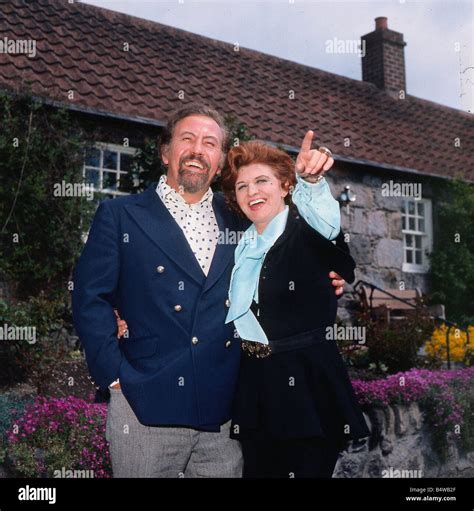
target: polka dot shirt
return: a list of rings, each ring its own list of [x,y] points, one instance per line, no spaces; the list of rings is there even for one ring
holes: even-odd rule
[[[210,187],[199,202],[194,204],[188,204],[184,199],[181,194],[167,184],[167,175],[162,175],[155,190],[183,232],[193,253],[203,272],[207,276],[210,268],[219,237],[219,230],[212,205],[213,193]]]

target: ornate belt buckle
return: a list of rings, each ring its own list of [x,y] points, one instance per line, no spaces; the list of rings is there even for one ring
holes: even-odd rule
[[[249,356],[253,356],[257,358],[265,358],[271,355],[271,349],[270,345],[265,345],[261,343],[250,341],[242,341],[241,346],[242,344],[242,350]]]

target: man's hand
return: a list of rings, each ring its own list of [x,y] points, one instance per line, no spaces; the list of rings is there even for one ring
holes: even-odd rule
[[[127,325],[126,321],[121,319],[117,310],[115,309],[114,308],[114,312],[117,319],[118,333],[117,338],[119,339],[125,335],[128,329],[128,325]],[[120,389],[121,387],[119,382],[118,381],[113,383],[110,387],[113,389]]]
[[[333,280],[331,280],[331,284],[336,288],[335,291],[336,296],[340,296],[344,292],[344,288],[345,280],[339,275],[336,272],[332,271],[329,273],[329,277]]]
[[[301,177],[306,178],[312,176],[316,177],[323,174],[331,168],[334,162],[333,158],[328,157],[328,155],[318,150],[311,150],[311,146],[314,134],[313,130],[309,130],[306,134],[302,142],[300,151],[296,159],[295,170],[299,173]]]
[[[127,325],[126,321],[121,319],[116,309],[114,309],[114,312],[117,319],[118,334],[117,337],[119,339],[124,336],[128,329],[128,325]]]

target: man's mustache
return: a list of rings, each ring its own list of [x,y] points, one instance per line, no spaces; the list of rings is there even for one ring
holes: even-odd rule
[[[203,167],[205,169],[209,171],[210,169],[210,165],[203,157],[199,156],[192,157],[190,156],[185,156],[187,157],[183,157],[180,161],[180,172],[184,172],[183,166],[186,162],[191,161],[195,161],[200,163]]]

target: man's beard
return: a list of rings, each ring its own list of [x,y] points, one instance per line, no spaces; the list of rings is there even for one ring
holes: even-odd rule
[[[180,167],[178,173],[178,186],[186,193],[198,193],[208,188],[209,184],[208,182],[209,178],[209,165],[204,159],[197,157],[192,158],[186,157],[180,163]],[[184,168],[184,163],[189,160],[194,160],[200,162],[204,169],[202,172],[194,172],[185,167]]]

